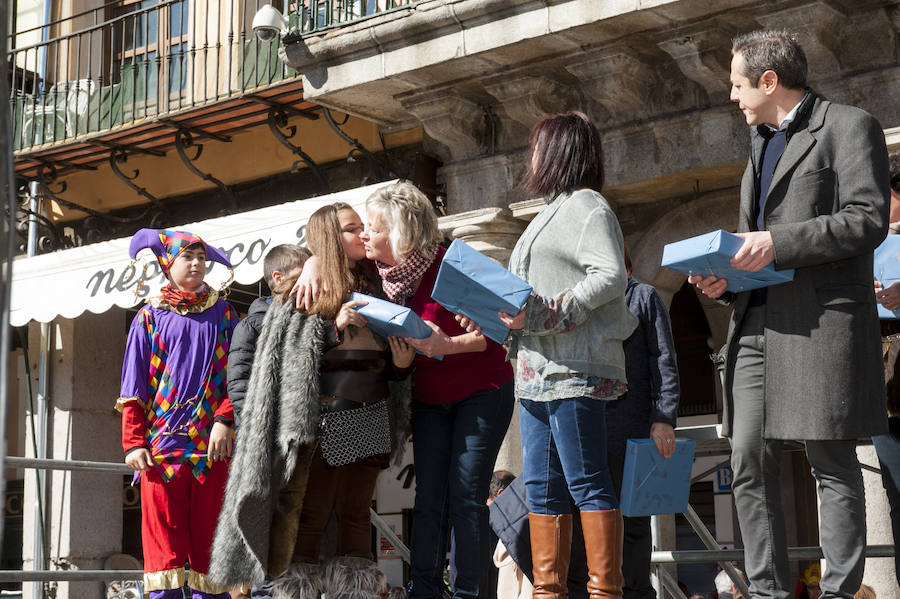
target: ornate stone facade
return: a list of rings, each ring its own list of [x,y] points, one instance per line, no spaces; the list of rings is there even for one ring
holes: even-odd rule
[[[523,169],[529,129],[546,114],[572,109],[584,110],[602,128],[607,178],[604,193],[616,211],[634,259],[636,276],[657,286],[668,304],[682,291],[685,277],[659,267],[663,244],[718,228],[733,229],[737,221],[738,188],[748,149],[748,130],[742,116],[729,101],[730,39],[738,33],[766,27],[786,27],[798,32],[809,58],[811,87],[833,100],[862,107],[877,117],[888,132],[888,142],[899,146],[900,91],[900,2],[878,0],[434,0],[283,47],[283,60],[306,74],[304,93],[308,99],[371,118],[392,129],[422,123],[426,142],[444,162],[439,172],[451,214],[441,219],[441,229],[450,236],[463,238],[503,263],[524,224],[541,208],[541,203],[524,197],[517,187]],[[729,310],[699,297],[709,331],[708,343],[718,346],[724,341]],[[870,562],[867,577],[888,582],[886,561]],[[879,597],[898,597],[896,586],[886,583],[878,588]],[[883,497],[870,495],[869,510],[887,510]]]

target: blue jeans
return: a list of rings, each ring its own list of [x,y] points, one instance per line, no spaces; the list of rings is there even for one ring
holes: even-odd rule
[[[547,401],[520,400],[520,421],[523,461],[523,475],[531,512],[539,514],[571,514],[569,494],[581,512],[616,509],[618,504],[607,462],[606,447],[605,401],[581,397]]]
[[[456,551],[453,557],[457,573],[453,584],[455,597],[482,597],[486,594],[488,569],[491,564],[489,513],[486,504],[490,482],[499,449],[511,419],[514,403],[513,386],[512,381],[497,389],[487,389],[455,402],[433,405],[413,401],[412,422],[416,490],[411,539],[411,599],[434,599],[442,596],[442,579],[451,521],[455,533]]]
[[[882,474],[882,481],[890,504],[890,514],[893,534],[896,544],[900,538],[900,489],[900,437],[900,418],[889,418],[890,429],[888,434],[871,437],[880,463]],[[895,574],[900,585],[900,554],[896,554],[894,558],[895,564]]]

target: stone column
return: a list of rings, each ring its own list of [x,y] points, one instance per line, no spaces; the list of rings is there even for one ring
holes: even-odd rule
[[[114,407],[118,395],[126,328],[126,316],[122,309],[114,308],[100,315],[87,312],[75,319],[59,319],[53,323],[54,341],[51,352],[47,454],[52,459],[122,462],[120,418]],[[123,474],[53,471],[47,475],[47,500],[44,505],[48,566],[49,570],[103,569],[104,560],[110,555],[121,551]],[[35,478],[35,470],[28,470],[26,475],[23,552],[23,569],[33,570]],[[56,599],[100,599],[105,596],[104,584],[99,582],[52,583]],[[30,358],[34,378],[38,372],[39,325],[31,324]],[[32,597],[31,584],[24,584],[23,597]],[[29,427],[26,448],[31,456],[31,431]]]
[[[863,469],[863,480],[865,491],[866,505],[867,545],[886,544],[895,544],[892,533],[890,514],[890,508],[880,475]],[[893,558],[868,558],[866,561],[864,582],[874,588],[879,599],[900,599],[900,594],[895,575]],[[873,445],[862,445],[856,450],[860,463],[879,468],[879,463]]]
[[[516,188],[524,166],[524,152],[513,152],[481,157],[447,164],[438,170],[438,180],[444,184],[447,195],[448,210],[455,212],[455,216],[477,212],[481,209],[501,209],[518,200],[521,194]]]
[[[506,267],[511,252],[521,234],[527,226],[526,222],[514,217],[508,208],[485,208],[444,216],[439,219],[439,228],[446,237],[452,239],[460,239],[475,249],[493,259]]]
[[[508,262],[509,256],[519,237],[527,225],[525,221],[515,218],[509,208],[485,208],[446,216],[439,219],[439,227],[446,237],[453,239],[461,239],[474,248],[505,266]],[[518,475],[522,472],[521,441],[518,414],[518,405],[516,405],[510,425],[501,447],[495,466],[495,470],[501,469],[510,471]]]

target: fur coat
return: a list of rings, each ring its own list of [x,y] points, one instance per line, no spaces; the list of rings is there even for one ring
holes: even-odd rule
[[[320,420],[319,368],[332,321],[294,311],[292,303],[274,298],[265,318],[258,342],[222,508],[211,552],[210,579],[224,587],[262,581],[266,574],[280,576],[290,563],[306,486],[308,467],[316,446]],[[390,384],[389,404],[392,426],[393,457],[397,461],[410,434],[409,417],[410,385],[408,380]]]

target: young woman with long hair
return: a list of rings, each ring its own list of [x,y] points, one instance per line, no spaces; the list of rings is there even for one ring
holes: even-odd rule
[[[388,463],[389,454],[402,447],[408,434],[409,386],[404,380],[411,367],[415,351],[399,338],[382,339],[366,328],[366,320],[354,309],[361,303],[348,301],[352,291],[380,295],[377,275],[359,268],[366,251],[360,237],[364,227],[358,214],[348,204],[338,203],[320,208],[311,216],[307,226],[308,244],[319,260],[322,290],[309,311],[296,310],[290,291],[297,277],[286,279],[277,290],[261,331],[246,397],[234,468],[216,538],[215,576],[223,582],[234,583],[261,579],[263,574],[280,577],[290,565],[318,564],[322,537],[332,512],[337,516],[337,555],[372,559],[369,510],[378,474]]]

